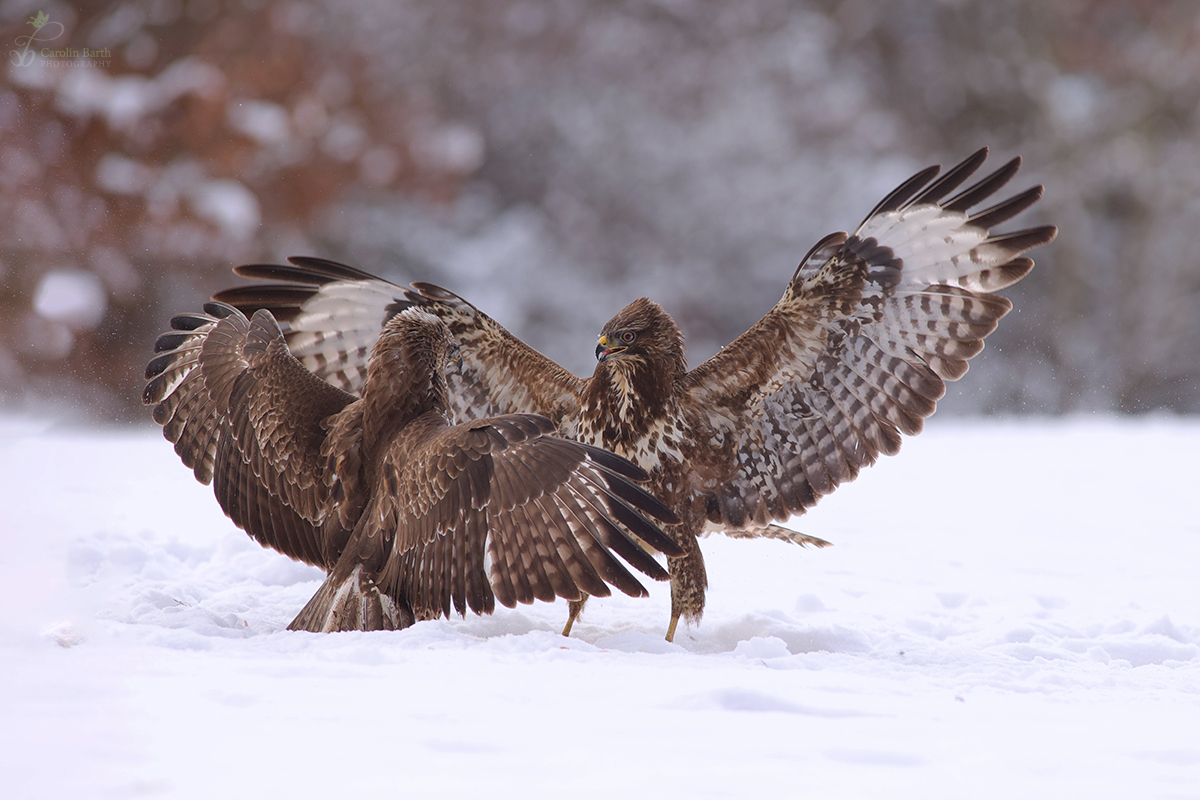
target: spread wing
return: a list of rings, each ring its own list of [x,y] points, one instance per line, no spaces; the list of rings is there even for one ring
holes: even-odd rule
[[[464,420],[498,415],[530,412],[549,417],[557,424],[576,408],[583,381],[523,342],[461,297],[432,284],[416,282],[407,294],[408,300],[439,316],[447,325],[461,347],[462,364],[458,375],[448,375],[451,403],[457,419]]]
[[[619,559],[658,581],[668,574],[649,554],[650,549],[677,555],[681,550],[645,517],[678,521],[668,509],[633,483],[648,477],[633,465],[607,452],[548,435],[554,428],[544,416],[510,415],[447,428],[441,417],[430,413],[410,424],[391,446],[363,521],[328,583],[331,587],[352,579],[355,569],[378,570],[377,587],[421,619],[466,612],[491,613],[497,599],[506,606],[561,597],[578,600],[582,592],[608,596],[610,585],[636,597],[647,593]],[[338,592],[322,589],[292,626],[320,631],[332,628],[328,604],[322,608],[322,594],[332,599]]]
[[[316,375],[349,392],[358,393],[365,379],[367,362],[383,322],[410,305],[418,305],[441,317],[461,347],[462,364],[458,373],[447,376],[454,418],[463,421],[505,414],[531,412],[548,416],[557,423],[574,408],[583,381],[525,344],[477,308],[451,292],[428,283],[415,283],[409,290],[354,268],[317,258],[292,257],[289,266],[260,264],[237,267],[236,274],[270,283],[222,291],[213,297],[250,314],[259,309],[269,309],[278,319],[292,353]]]
[[[721,479],[707,487],[709,522],[733,528],[782,520],[802,511],[883,454],[897,453],[902,434],[917,434],[945,391],[944,381],[958,380],[1012,303],[993,292],[1021,280],[1034,266],[1022,253],[1053,240],[1057,229],[1047,226],[1007,233],[991,233],[991,228],[1016,216],[1041,198],[1040,185],[979,211],[970,210],[998,191],[1019,169],[1019,158],[950,198],[986,159],[986,147],[937,179],[937,166],[919,173],[884,199],[852,235],[833,234],[818,244],[801,263],[778,304],[746,333],[687,375],[685,393],[688,411],[713,429],[722,460]]]
[[[185,464],[203,484],[211,483],[224,513],[259,542],[306,563],[329,567],[338,555],[330,551],[321,527],[331,509],[331,482],[321,450],[327,437],[324,422],[356,399],[316,378],[289,354],[281,332],[269,312],[256,313],[252,322],[228,304],[208,303],[203,314],[182,315],[172,320],[173,331],[162,335],[156,343],[157,356],[147,368],[143,402],[154,405],[153,414]]]
[[[230,289],[214,294],[213,299],[235,307],[248,316],[261,309],[269,310],[278,322],[292,354],[312,373],[347,392],[359,395],[366,379],[368,362],[383,325],[388,319],[410,305],[404,298],[405,289],[393,283],[346,265],[314,257],[291,257],[288,265],[254,264],[235,267],[236,274],[270,283]]]

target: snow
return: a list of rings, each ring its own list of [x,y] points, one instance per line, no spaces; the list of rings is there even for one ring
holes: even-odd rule
[[[261,144],[278,145],[285,144],[291,135],[287,109],[276,103],[264,101],[240,101],[229,104],[227,113],[230,124],[237,131],[255,140]]]
[[[99,325],[107,308],[107,296],[99,278],[91,272],[75,269],[54,269],[45,273],[39,282],[34,294],[33,307],[38,314],[46,319],[70,324],[80,328],[93,328]]]
[[[191,94],[213,96],[225,86],[225,77],[220,70],[198,58],[187,57],[177,60],[152,79],[139,75],[111,76],[96,66],[81,66],[53,71],[57,78],[57,104],[64,113],[84,121],[94,116],[102,116],[110,127],[119,130],[130,130],[148,116],[158,113],[183,96]],[[11,77],[22,70],[9,70]]]
[[[397,633],[314,635],[283,630],[317,586],[319,573],[257,546],[221,515],[208,487],[199,486],[156,432],[82,432],[0,418],[0,471],[7,488],[0,539],[0,764],[8,798],[81,797],[349,796],[360,789],[404,797],[545,796],[1004,798],[1015,797],[1200,798],[1200,524],[1194,506],[1200,421],[1187,419],[1027,421],[935,420],[895,458],[884,460],[792,525],[836,543],[823,551],[711,537],[703,542],[712,584],[705,620],[666,643],[668,590],[654,584],[649,601],[618,597],[592,601],[571,640],[559,636],[566,604],[539,604],[484,617],[427,622]]]
[[[472,126],[460,123],[451,123],[429,130],[419,131],[412,145],[413,155],[422,165],[432,170],[469,174],[479,169],[484,163],[486,147],[482,133]]]
[[[194,209],[198,215],[212,222],[220,228],[225,235],[236,241],[247,241],[259,226],[261,221],[261,211],[257,196],[238,180],[217,178],[198,181],[190,187],[190,198]]]
[[[96,185],[104,192],[130,195],[142,193],[153,184],[156,170],[118,153],[107,153],[98,162],[96,172]]]

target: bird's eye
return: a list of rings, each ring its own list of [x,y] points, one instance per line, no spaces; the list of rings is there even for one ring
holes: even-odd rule
[[[624,331],[620,337],[622,341],[627,344],[631,344],[636,338],[636,334],[631,331]]]

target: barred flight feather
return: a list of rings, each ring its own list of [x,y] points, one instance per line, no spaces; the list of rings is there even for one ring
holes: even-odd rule
[[[301,630],[393,629],[454,612],[490,613],[497,597],[505,604],[582,597],[581,582],[589,593],[607,593],[609,583],[634,596],[647,593],[619,559],[658,580],[667,576],[643,547],[679,555],[680,551],[649,518],[676,521],[670,511],[631,482],[646,475],[618,457],[550,436],[555,426],[546,418],[520,413],[453,427],[448,420],[443,367],[457,347],[443,321],[418,308],[399,310],[379,332],[357,398],[313,374],[288,350],[283,329],[268,310],[256,310],[251,320],[232,306],[209,303],[204,314],[177,318],[176,329],[160,338],[143,396],[185,462],[203,482],[211,480],[217,500],[230,519],[263,545],[329,570],[328,578],[290,626]],[[332,297],[342,288],[331,275],[312,281]]]
[[[688,372],[681,332],[662,308],[644,297],[617,314],[600,333],[596,374],[582,381],[530,348],[464,299],[433,284],[415,283],[408,290],[355,269],[316,259],[291,259],[291,266],[253,265],[238,272],[270,283],[215,295],[248,312],[262,307],[279,313],[285,338],[303,363],[335,384],[359,394],[369,380],[370,350],[385,320],[409,307],[419,307],[441,318],[461,345],[462,369],[448,377],[448,411],[461,421],[525,412],[545,415],[561,434],[624,456],[649,473],[649,489],[675,513],[660,545],[676,545],[668,562],[672,583],[672,620],[700,618],[707,581],[696,537],[709,528],[739,536],[770,535],[774,522],[801,513],[880,456],[898,452],[904,436],[918,433],[946,391],[945,382],[960,379],[1012,303],[994,293],[1022,279],[1034,265],[1023,253],[1054,240],[1055,228],[1045,225],[1001,234],[992,230],[1026,211],[1043,196],[1039,185],[981,207],[1018,173],[1019,157],[971,183],[989,155],[985,147],[942,174],[937,166],[919,172],[881,200],[853,233],[831,233],[804,255],[775,308],[717,355]],[[587,594],[632,589],[614,553],[643,570],[620,527],[629,490],[615,487],[597,461],[570,483],[572,491],[533,495],[517,517],[543,535],[536,545],[495,524],[481,558],[498,601],[508,606],[571,583]],[[563,467],[555,451],[542,450],[490,479],[507,497],[525,497],[531,471]],[[186,377],[173,373],[155,388],[160,403],[179,385],[186,395]],[[162,342],[167,349],[188,347],[186,335]],[[634,510],[665,522],[664,517],[635,502]],[[511,428],[490,428],[513,443]],[[204,318],[189,318],[198,331],[209,324]],[[573,602],[570,625],[583,605]],[[450,598],[463,593],[459,580]]]

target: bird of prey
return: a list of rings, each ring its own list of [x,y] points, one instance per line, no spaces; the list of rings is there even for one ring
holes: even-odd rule
[[[289,351],[277,321],[265,309],[248,318],[232,306],[212,302],[202,312],[173,318],[172,331],[159,337],[143,397],[183,461],[203,484],[211,482],[224,513],[260,543],[329,572],[326,581],[289,627],[309,631],[397,629],[441,615],[493,612],[496,599],[506,606],[561,597],[577,601],[587,594],[609,595],[610,585],[637,597],[647,593],[616,556],[652,578],[664,580],[668,574],[649,551],[683,554],[648,517],[677,523],[673,512],[633,483],[648,478],[643,470],[600,448],[552,436],[554,424],[537,414],[510,414],[451,426],[444,368],[460,349],[441,318],[415,307],[392,316],[379,330],[356,396],[315,377]]]
[[[884,454],[896,454],[904,434],[918,434],[950,381],[960,379],[1012,302],[994,293],[1027,276],[1034,263],[1022,254],[1055,238],[1056,227],[1040,226],[1001,234],[992,231],[1036,203],[1044,191],[1038,185],[979,209],[1019,171],[1019,157],[960,191],[988,157],[985,147],[942,175],[938,166],[924,169],[886,196],[851,234],[836,233],[823,238],[801,260],[778,303],[749,330],[697,368],[688,370],[681,331],[662,307],[646,297],[634,301],[603,326],[595,350],[598,363],[591,378],[579,378],[530,348],[462,297],[429,283],[413,283],[409,290],[344,265],[313,258],[291,258],[291,265],[247,265],[235,272],[271,283],[224,291],[214,297],[246,309],[269,308],[280,317],[291,351],[317,375],[349,392],[359,391],[366,376],[366,355],[386,318],[404,308],[418,306],[443,319],[462,346],[463,368],[450,382],[450,404],[458,419],[529,411],[550,417],[560,435],[622,454],[651,474],[649,488],[682,519],[666,529],[684,553],[669,559],[673,605],[667,638],[672,640],[680,617],[696,622],[703,612],[707,578],[696,537],[712,529],[736,536],[775,536],[822,544],[774,525],[805,510]],[[573,602],[566,634],[583,606]]]

